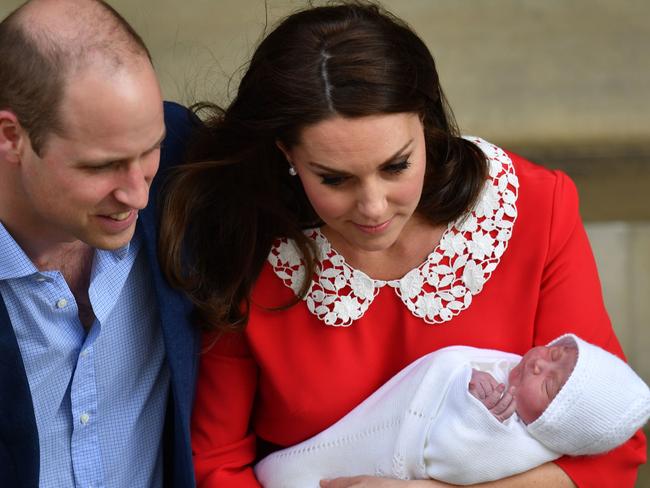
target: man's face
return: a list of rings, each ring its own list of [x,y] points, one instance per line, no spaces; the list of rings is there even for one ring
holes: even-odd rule
[[[509,375],[509,386],[516,387],[513,393],[516,403],[516,410],[520,418],[527,424],[532,422],[540,416],[552,401],[567,380],[574,368],[577,360],[577,349],[573,347],[554,345],[533,348],[526,353],[518,365],[512,369]]]
[[[164,117],[160,90],[152,67],[143,61],[109,74],[106,69],[87,69],[77,76],[71,77],[65,89],[61,111],[63,126],[62,134],[50,134],[39,157],[27,143],[22,154],[20,171],[21,195],[21,215],[13,218],[23,230],[22,234],[36,240],[44,247],[64,242],[82,241],[93,247],[105,249],[115,249],[126,245],[133,237],[138,211],[146,206],[151,182],[158,168],[161,142],[164,135]]]

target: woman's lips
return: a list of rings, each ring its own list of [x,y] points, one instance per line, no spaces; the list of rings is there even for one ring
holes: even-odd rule
[[[358,229],[365,233],[374,234],[382,232],[387,229],[392,221],[392,219],[390,219],[378,225],[366,225],[355,223],[354,224]]]

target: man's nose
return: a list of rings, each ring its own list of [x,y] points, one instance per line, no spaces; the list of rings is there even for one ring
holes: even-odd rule
[[[143,165],[141,161],[133,161],[126,169],[119,180],[118,185],[114,192],[115,198],[121,203],[131,208],[140,209],[146,207],[149,195],[149,189],[152,177]]]

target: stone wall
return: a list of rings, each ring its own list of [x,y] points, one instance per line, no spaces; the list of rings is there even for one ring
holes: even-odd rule
[[[576,180],[582,199],[581,207],[597,257],[609,311],[629,359],[646,380],[650,380],[650,357],[644,353],[650,349],[650,205],[647,200],[650,189],[650,69],[647,50],[650,37],[650,2],[643,0],[409,0],[386,0],[385,5],[410,23],[427,43],[437,60],[444,88],[464,132],[478,135],[514,150],[542,164],[564,169]],[[236,86],[240,71],[266,27],[306,2],[287,0],[110,0],[111,4],[134,25],[150,46],[166,97],[186,103],[204,99],[226,102]],[[0,18],[22,2],[14,0],[1,0]]]

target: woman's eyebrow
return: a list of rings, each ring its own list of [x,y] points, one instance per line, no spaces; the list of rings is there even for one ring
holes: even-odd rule
[[[411,139],[398,150],[391,156],[378,166],[381,167],[388,165],[395,162],[395,160],[399,159],[408,148],[413,143],[413,139]],[[313,161],[309,161],[308,165],[315,169],[317,169],[328,172],[333,173],[344,175],[349,175],[346,171],[341,170],[332,168],[324,164]]]

